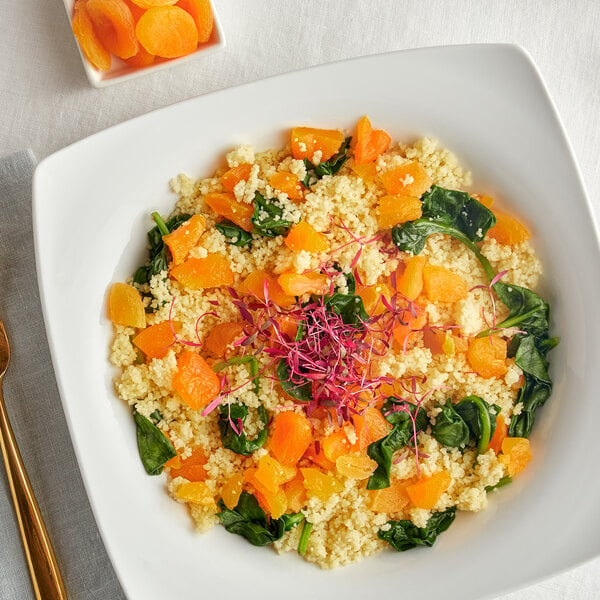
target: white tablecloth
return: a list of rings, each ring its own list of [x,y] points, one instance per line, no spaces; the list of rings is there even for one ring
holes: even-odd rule
[[[38,159],[99,130],[167,104],[237,84],[296,69],[350,57],[416,47],[473,42],[513,42],[525,46],[536,61],[556,103],[578,158],[597,216],[600,211],[600,3],[596,0],[429,0],[214,0],[229,43],[224,51],[185,65],[97,91],[87,82],[61,0],[0,0],[0,154],[32,147]],[[594,599],[600,597],[600,559],[550,580],[502,598],[506,600],[545,599]],[[24,588],[5,600],[31,598],[31,590]],[[10,576],[0,563],[0,582]]]

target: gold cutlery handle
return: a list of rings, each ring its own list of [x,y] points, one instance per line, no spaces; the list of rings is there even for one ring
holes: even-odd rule
[[[8,417],[2,394],[2,377],[0,377],[0,445],[6,468],[7,475],[33,586],[35,596],[37,600],[66,600],[67,596],[53,549],[19,451]]]

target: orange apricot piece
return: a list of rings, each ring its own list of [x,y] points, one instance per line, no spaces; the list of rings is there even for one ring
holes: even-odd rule
[[[295,466],[287,466],[280,463],[275,459],[268,455],[263,455],[258,462],[258,467],[254,477],[258,481],[267,489],[272,492],[276,492],[280,486],[292,480],[297,475],[297,470]]]
[[[352,449],[352,445],[348,439],[344,429],[338,429],[321,440],[321,447],[326,458],[333,463],[335,463],[339,457],[348,454]]]
[[[304,485],[309,497],[315,496],[325,503],[333,494],[342,492],[344,488],[344,484],[332,475],[326,474],[316,468],[309,467],[300,469],[304,480]]]
[[[254,212],[254,205],[246,203],[238,202],[233,193],[210,193],[203,196],[206,202],[214,212],[237,225],[246,231],[250,232],[254,228],[251,219]]]
[[[269,450],[279,462],[285,465],[295,465],[305,453],[312,439],[312,428],[310,423],[304,415],[289,411],[281,413],[276,417],[272,426],[272,436],[270,441]]]
[[[165,321],[160,323],[150,326],[141,331],[132,339],[132,343],[140,349],[145,354],[146,358],[164,358],[175,341],[173,330],[178,331],[181,327],[181,323]]]
[[[308,447],[303,456],[306,459],[320,466],[327,471],[334,471],[335,467],[335,463],[326,458],[321,444],[319,441],[319,450],[317,453],[317,443],[313,442]]]
[[[137,54],[127,59],[123,59],[125,63],[132,67],[143,67],[148,66],[154,63],[156,57],[152,54],[148,53],[140,44]]]
[[[214,27],[214,18],[211,7],[210,0],[178,0],[177,5],[189,13],[194,19],[198,33],[198,43],[205,43],[209,41]]]
[[[191,409],[196,410],[208,404],[217,397],[220,391],[220,382],[218,377],[205,360],[198,354],[192,351],[185,351],[177,358],[177,370],[174,374],[172,384],[173,388],[179,395],[185,404],[187,404]]]
[[[426,264],[423,269],[423,284],[428,298],[432,301],[454,303],[466,297],[468,292],[467,285],[463,278],[444,267]]]
[[[467,360],[472,369],[484,378],[501,377],[505,375],[508,369],[506,364],[507,348],[507,343],[505,339],[497,336],[487,336],[480,338],[475,338],[470,340],[467,352]]]
[[[508,434],[508,427],[505,422],[504,418],[502,414],[498,414],[496,418],[496,427],[493,435],[488,446],[488,450],[492,449],[497,456],[501,452],[503,443]]]
[[[378,213],[378,224],[380,229],[388,229],[398,224],[403,223],[417,219],[422,216],[422,203],[420,199],[414,196],[392,195],[386,195],[380,198]]]
[[[491,197],[486,195],[481,195],[473,194],[473,197],[478,201],[484,206],[490,210],[495,200]]]
[[[372,443],[384,437],[389,433],[391,426],[389,422],[385,419],[380,411],[374,407],[368,407],[363,414],[356,414],[352,416],[354,426],[357,438],[357,442],[352,447],[353,450],[364,450]]]
[[[176,4],[177,0],[131,0],[132,3],[139,7],[143,9],[148,9],[157,7],[171,5]]]
[[[95,31],[103,46],[114,55],[124,59],[129,58],[137,54],[139,46],[135,33],[135,23],[130,9],[124,0],[87,0],[86,6]]]
[[[361,480],[370,477],[377,467],[377,462],[366,456],[351,454],[347,454],[338,457],[336,460],[336,469],[339,474],[350,479]]]
[[[252,295],[262,300],[265,300],[265,286],[266,286],[269,299],[279,306],[284,307],[292,306],[295,302],[294,296],[287,294],[283,289],[276,278],[275,278],[260,269],[251,273],[239,286],[239,292],[243,295]]]
[[[303,200],[303,188],[297,175],[289,172],[278,171],[269,178],[269,184],[275,189],[285,193],[292,200]]]
[[[140,43],[149,53],[166,58],[174,58],[190,54],[196,50],[198,43],[198,33],[194,20],[190,14],[178,6],[166,5],[148,9],[140,18],[135,27],[135,34]]]
[[[382,283],[371,286],[359,286],[356,293],[363,300],[363,304],[367,313],[371,316],[379,315],[385,312],[387,309],[381,298],[383,297],[389,302],[394,293],[386,283]]]
[[[111,64],[111,58],[110,53],[102,44],[95,31],[84,0],[79,0],[75,3],[72,21],[72,30],[74,35],[78,42],[82,52],[91,65],[97,69],[103,71],[109,71]]]
[[[387,150],[391,141],[391,137],[384,130],[373,130],[369,119],[365,115],[358,120],[355,138],[355,163],[358,165],[372,162],[378,158],[381,154]]]
[[[144,13],[146,9],[139,6],[132,0],[123,0],[130,10],[132,14],[135,24],[139,19]]]
[[[291,140],[292,154],[295,159],[301,159],[308,158],[312,163],[315,159],[315,153],[320,152],[320,162],[326,161],[338,151],[344,140],[344,136],[342,132],[338,130],[330,130],[305,127],[297,127],[292,129],[291,134]]]
[[[139,328],[144,328],[146,325],[146,316],[142,299],[137,289],[130,285],[118,282],[112,285],[109,291],[108,302],[108,314],[109,318],[113,323],[128,326]]]
[[[224,358],[228,347],[235,341],[241,338],[243,331],[243,324],[240,322],[223,322],[216,325],[212,328],[204,343],[204,347],[213,355],[220,358]]]
[[[303,274],[299,274],[292,272],[283,272],[277,279],[278,282],[285,294],[292,296],[301,296],[305,294],[323,294],[329,288],[330,284],[329,280],[327,276],[316,272],[311,272]]]
[[[243,163],[226,171],[221,178],[221,182],[227,191],[232,192],[236,186],[240,181],[246,181],[249,179],[253,165],[250,163]]]
[[[367,184],[373,184],[377,175],[377,171],[375,163],[367,163],[365,164],[354,164],[350,167],[356,174],[359,177]]]
[[[306,500],[306,490],[304,486],[302,474],[298,474],[296,477],[284,485],[283,489],[286,495],[288,508],[291,512],[298,512],[305,506]]]
[[[507,466],[508,476],[512,477],[522,471],[530,461],[532,457],[530,449],[530,441],[526,438],[518,438],[506,437],[503,441],[501,446],[502,452],[501,461]]]
[[[493,211],[496,218],[496,224],[488,230],[487,235],[501,244],[514,246],[523,242],[530,238],[530,233],[526,227],[514,217],[501,211]]]
[[[397,291],[409,300],[414,301],[420,295],[423,288],[423,270],[427,262],[427,258],[420,256],[412,256],[409,260],[403,273],[397,281]]]
[[[221,498],[228,509],[233,510],[238,503],[243,487],[243,475],[240,473],[234,473],[224,484],[221,490]]]
[[[163,236],[163,241],[168,247],[171,253],[175,265],[181,264],[186,258],[189,252],[195,247],[206,228],[206,219],[201,215],[196,214],[182,224],[170,233]]]
[[[175,496],[179,499],[190,503],[202,505],[216,510],[217,506],[210,490],[207,484],[203,482],[187,482],[178,487]]]
[[[192,448],[191,455],[184,459],[180,459],[180,463],[178,467],[171,468],[170,473],[171,478],[182,477],[187,480],[196,482],[205,480],[207,476],[204,466],[207,462],[207,458],[201,447],[197,446]]]
[[[431,179],[420,163],[416,161],[412,161],[386,171],[379,176],[388,194],[412,196],[420,198],[423,193],[428,190],[432,183]]]
[[[387,513],[391,514],[400,512],[409,504],[410,500],[406,490],[408,484],[410,483],[406,481],[395,481],[387,488],[377,490],[369,491],[369,505],[371,510],[377,513]]]
[[[422,478],[417,482],[406,487],[406,492],[415,507],[430,510],[434,508],[443,493],[447,490],[453,480],[447,471],[440,471],[429,477]]]
[[[276,519],[286,512],[288,507],[287,501],[287,497],[283,489],[279,489],[275,492],[264,492],[257,491],[255,495],[261,507],[265,512],[273,518]]]
[[[227,258],[219,254],[210,254],[204,258],[190,258],[184,262],[172,268],[170,275],[185,287],[194,290],[224,286],[233,284],[233,275]]]
[[[329,246],[327,239],[325,235],[316,231],[307,221],[300,221],[299,223],[291,227],[285,239],[285,243],[287,247],[296,252],[305,251],[311,253],[326,252]]]

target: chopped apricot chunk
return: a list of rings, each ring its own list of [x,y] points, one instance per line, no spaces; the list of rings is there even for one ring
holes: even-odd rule
[[[344,136],[342,132],[338,130],[329,130],[306,127],[297,127],[292,129],[291,134],[291,143],[293,158],[300,159],[308,158],[311,162],[315,162],[315,153],[318,153],[319,162],[327,161],[330,158],[338,151],[344,140]]]
[[[371,162],[378,158],[381,154],[387,150],[391,141],[391,137],[384,130],[373,130],[369,119],[365,115],[358,120],[355,139],[356,141],[354,150],[355,154],[355,163],[358,165]]]
[[[265,288],[266,286],[268,296],[274,303],[281,307],[287,307],[292,305],[296,302],[294,296],[287,294],[283,289],[276,278],[275,278],[260,269],[251,273],[239,286],[239,290],[242,295],[250,294],[262,300],[265,300]]]
[[[418,197],[401,195],[386,195],[380,198],[378,213],[378,224],[380,229],[388,229],[396,225],[417,219],[422,216],[422,202]]]
[[[284,465],[269,455],[263,455],[258,462],[258,467],[254,477],[258,481],[267,489],[272,492],[276,492],[280,486],[292,480],[297,475],[297,470],[295,466]]]
[[[224,358],[228,347],[235,341],[241,338],[243,331],[243,324],[240,322],[223,322],[215,325],[211,330],[205,341],[204,346],[211,354],[220,358]]]
[[[255,494],[260,505],[267,514],[276,519],[286,512],[288,507],[287,497],[283,489],[278,489],[274,492],[266,491],[257,491]]]
[[[292,200],[303,200],[303,188],[297,175],[289,172],[278,171],[269,178],[270,185],[275,189],[285,193]]]
[[[351,168],[365,183],[370,184],[374,183],[375,179],[377,175],[377,169],[375,163],[368,163],[364,164],[353,164]]]
[[[214,27],[214,18],[209,0],[178,0],[177,5],[189,13],[194,19],[198,33],[198,43],[205,43],[209,41]]]
[[[401,512],[410,502],[406,489],[409,482],[400,480],[394,482],[387,488],[377,490],[369,491],[370,501],[370,506],[371,510],[377,513],[387,513],[391,514]]]
[[[467,284],[463,278],[445,267],[426,264],[423,269],[423,284],[428,298],[433,301],[454,303],[466,297],[468,292]]]
[[[295,465],[305,453],[312,439],[312,428],[309,421],[304,415],[290,411],[286,411],[279,414],[275,419],[272,428],[273,433],[270,442],[269,448],[271,453],[284,465]]]
[[[311,253],[325,252],[329,246],[326,236],[322,233],[318,232],[306,221],[300,221],[299,223],[291,227],[285,241],[287,247],[296,252],[305,251]]]
[[[422,478],[417,482],[406,487],[406,492],[415,507],[430,510],[434,508],[443,493],[447,490],[453,480],[447,471],[440,471],[429,477]]]
[[[336,469],[339,474],[350,479],[361,480],[370,477],[377,467],[377,462],[366,456],[351,454],[339,456],[336,460]]]
[[[182,263],[185,259],[190,251],[195,247],[206,227],[206,219],[201,215],[193,215],[191,218],[183,223],[172,232],[163,236],[163,241],[168,247],[171,253],[175,265]]]
[[[141,296],[137,289],[130,285],[118,282],[112,285],[109,291],[108,302],[108,314],[109,318],[113,323],[138,328],[144,328],[146,325],[146,317],[144,307]]]
[[[322,444],[319,442],[312,442],[308,447],[303,456],[303,457],[320,466],[324,469],[328,471],[333,471],[335,468],[335,463],[329,460],[324,454]]]
[[[156,58],[155,55],[148,53],[140,44],[137,54],[127,59],[123,59],[125,63],[132,67],[143,67],[148,66],[154,63]]]
[[[372,286],[360,286],[357,290],[357,295],[361,297],[364,306],[367,313],[371,316],[379,315],[383,313],[387,310],[382,298],[384,298],[388,303],[393,295],[392,291],[388,285],[384,283],[380,283]]]
[[[496,427],[493,435],[488,446],[488,450],[492,449],[497,456],[501,452],[503,443],[508,434],[508,427],[505,422],[504,418],[502,414],[498,414],[496,418]]]
[[[198,32],[193,17],[180,7],[167,5],[148,9],[140,18],[135,27],[135,33],[140,43],[149,53],[165,58],[174,58],[186,55],[196,50],[198,42]]]
[[[87,0],[86,7],[96,33],[104,48],[116,56],[124,59],[129,58],[137,54],[139,46],[135,31],[135,23],[130,9],[123,0]]]
[[[243,163],[226,171],[221,178],[222,183],[226,190],[233,192],[237,184],[241,181],[246,181],[249,179],[252,169],[252,163]]]
[[[397,291],[409,300],[414,301],[420,295],[423,288],[423,270],[427,262],[426,258],[422,256],[412,256],[409,260],[403,273],[397,281]]]
[[[518,438],[506,437],[502,442],[502,454],[500,458],[503,463],[507,466],[508,476],[512,477],[522,471],[530,461],[532,457],[530,449],[530,444],[528,438]]]
[[[233,193],[209,193],[204,196],[205,201],[215,213],[229,220],[248,232],[252,231],[253,225],[251,219],[254,212],[254,205],[246,203],[239,202]]]
[[[207,476],[204,466],[207,462],[207,458],[203,450],[200,446],[194,446],[190,455],[184,459],[180,459],[180,463],[179,466],[171,468],[170,473],[171,478],[181,477],[189,481],[204,481]]]
[[[141,8],[146,9],[152,8],[160,6],[164,6],[176,4],[177,0],[131,0],[131,2]]]
[[[174,374],[172,384],[173,388],[179,395],[185,404],[187,404],[191,409],[196,410],[208,404],[217,397],[220,391],[220,381],[216,374],[202,357],[198,354],[192,351],[185,351],[177,358],[177,370]]]
[[[79,0],[75,3],[72,21],[72,30],[86,59],[97,69],[103,71],[109,71],[111,64],[111,58],[110,53],[102,44],[95,31],[84,0]]]
[[[237,506],[243,487],[243,475],[240,473],[234,473],[224,484],[221,490],[221,498],[228,509],[232,510]]]
[[[300,469],[304,480],[304,485],[309,497],[315,496],[325,503],[333,494],[342,492],[344,488],[344,484],[333,476],[322,472],[316,468],[309,467]]]
[[[190,289],[195,290],[231,285],[233,282],[233,275],[227,258],[219,254],[210,254],[204,258],[190,258],[184,262],[172,268],[171,273],[172,277],[184,286]]]
[[[306,502],[306,490],[304,486],[302,474],[298,474],[296,477],[284,485],[283,488],[287,498],[288,509],[293,512],[299,512],[304,506]]]
[[[190,503],[202,505],[216,510],[217,506],[210,490],[207,484],[203,482],[186,482],[179,486],[174,495],[179,499]]]
[[[487,235],[501,244],[510,245],[517,245],[529,239],[530,234],[527,228],[512,215],[497,210],[493,210],[496,217],[496,224],[488,230]]]
[[[343,428],[327,435],[321,442],[322,449],[326,458],[333,463],[335,463],[339,457],[347,454],[351,451],[352,446]]]
[[[486,336],[481,338],[475,338],[469,341],[467,353],[467,360],[473,370],[483,378],[501,377],[505,375],[508,369],[506,362],[507,350],[507,341],[497,336]]]
[[[357,443],[353,446],[353,450],[357,449],[362,450],[366,449],[370,444],[384,437],[389,433],[391,426],[389,422],[384,418],[380,410],[373,407],[368,407],[363,414],[355,414],[352,418],[354,425],[357,438]]]
[[[412,161],[391,169],[382,173],[380,177],[384,187],[389,194],[411,196],[419,198],[430,188],[432,181],[426,171],[418,161]]]
[[[165,321],[151,326],[150,326],[141,331],[132,339],[132,343],[140,349],[144,353],[147,358],[163,358],[168,352],[170,348],[175,342],[175,337],[173,332],[180,329],[182,323],[171,321]]]
[[[291,296],[301,296],[305,294],[323,294],[329,288],[330,284],[328,277],[326,275],[314,272],[310,272],[303,274],[299,274],[292,272],[284,272],[276,279],[285,293]]]

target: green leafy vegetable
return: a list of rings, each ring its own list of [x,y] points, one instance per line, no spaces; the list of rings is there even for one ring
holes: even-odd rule
[[[233,403],[220,406],[220,415],[218,423],[222,442],[224,447],[238,454],[248,456],[263,446],[267,439],[268,435],[268,417],[267,412],[261,404],[257,410],[258,414],[264,425],[254,440],[248,440],[243,430],[243,426],[248,413],[248,408],[244,405],[240,403]],[[235,424],[238,432],[232,427],[231,422]]]
[[[346,282],[347,294],[354,295],[356,291],[356,280],[354,274],[351,272],[343,273]],[[342,269],[337,262],[332,265],[333,269],[342,274]]]
[[[265,546],[281,538],[285,532],[300,524],[304,518],[301,513],[285,514],[277,519],[268,518],[253,495],[243,491],[236,506],[232,511],[227,508],[221,499],[218,504],[221,512],[217,515],[228,532],[240,535],[256,546]]]
[[[363,301],[360,296],[352,294],[345,294],[335,293],[325,298],[325,306],[334,313],[340,316],[345,324],[361,326],[370,318],[364,307]]]
[[[159,410],[157,409],[150,414],[150,419],[156,424],[161,421],[163,417]]]
[[[423,250],[426,240],[431,234],[440,233],[451,235],[462,242],[476,254],[490,279],[494,278],[494,272],[489,262],[482,254],[475,242],[482,241],[488,230],[496,223],[496,219],[491,211],[467,193],[458,191],[445,189],[437,186],[433,187],[422,196],[422,217],[416,220],[394,226],[392,230],[392,240],[400,250],[409,252],[416,255]]]
[[[216,229],[225,237],[227,242],[232,245],[242,247],[249,246],[252,241],[252,235],[237,225],[226,219],[215,225]]]
[[[454,406],[454,409],[467,425],[471,436],[477,446],[478,452],[482,454],[486,452],[496,427],[496,417],[500,410],[496,405],[490,405],[483,399],[475,395],[471,395],[464,398]]]
[[[516,328],[523,333],[515,334],[509,346],[509,356],[514,357],[516,365],[523,370],[525,381],[519,392],[517,403],[523,406],[521,413],[512,417],[509,432],[510,437],[527,437],[533,428],[536,410],[545,404],[551,393],[553,384],[548,372],[547,353],[558,344],[558,337],[549,338],[549,306],[540,296],[525,288],[515,285],[498,282],[493,286],[498,298],[509,308],[509,316],[497,327],[504,328]]]
[[[447,530],[455,519],[456,507],[452,507],[442,512],[436,512],[432,514],[425,527],[421,528],[415,526],[410,520],[388,521],[390,529],[386,531],[382,530],[378,531],[378,538],[388,542],[396,551],[405,551],[420,545],[431,547],[436,540],[439,534]]]
[[[450,399],[447,399],[446,403],[437,405],[443,411],[435,417],[436,421],[432,428],[432,435],[438,442],[447,447],[453,447],[457,448],[467,445],[470,439],[470,432],[468,427],[464,420],[456,411]]]
[[[313,528],[313,524],[305,520],[304,522],[299,541],[297,550],[299,554],[303,556],[306,552],[309,538]]]
[[[279,361],[276,371],[276,374],[282,387],[285,392],[297,400],[304,402],[308,402],[312,400],[312,386],[311,382],[307,380],[303,383],[298,383],[291,381],[288,367],[284,359]]]
[[[177,229],[183,223],[190,219],[191,215],[177,215],[169,219],[165,222],[157,212],[153,212],[152,216],[157,225],[147,233],[150,247],[149,252],[149,260],[147,264],[138,268],[136,271],[133,279],[135,283],[141,284],[145,284],[149,283],[151,278],[162,271],[168,270],[168,262],[167,249],[161,237]]]
[[[368,480],[367,489],[373,490],[386,488],[390,486],[390,472],[394,452],[401,448],[406,447],[415,434],[426,429],[428,425],[428,419],[426,413],[420,406],[417,410],[415,405],[405,401],[401,401],[394,397],[390,397],[385,401],[381,411],[387,421],[393,425],[393,429],[383,438],[370,444],[367,449],[368,456],[377,462],[378,466]],[[412,417],[414,417],[414,427]]]
[[[512,478],[508,475],[503,477],[494,485],[486,486],[485,489],[486,492],[489,492],[505,486],[512,482]]]
[[[164,464],[169,460],[177,455],[172,443],[153,422],[135,410],[133,412],[134,418],[136,425],[136,432],[138,449],[142,463],[146,471],[150,475],[158,475],[162,472]]]
[[[304,187],[308,188],[315,183],[325,175],[336,175],[348,158],[347,154],[352,138],[348,136],[342,143],[337,152],[327,161],[322,162],[318,165],[314,165],[309,159],[305,158],[304,163],[306,170],[306,176],[301,182]]]
[[[251,219],[255,229],[260,235],[268,237],[274,237],[286,234],[293,223],[283,218],[283,209],[276,199],[266,199],[257,191],[254,198],[255,209]]]

